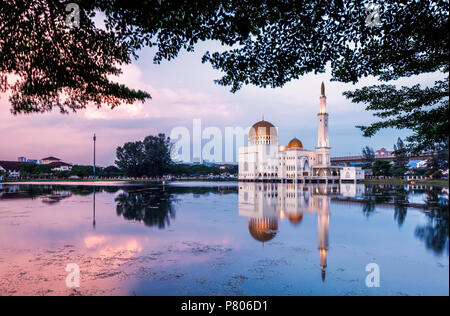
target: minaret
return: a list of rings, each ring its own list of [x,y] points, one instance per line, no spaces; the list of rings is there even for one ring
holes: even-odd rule
[[[316,148],[318,160],[318,165],[329,166],[330,164],[330,152],[328,130],[328,113],[326,113],[326,104],[325,87],[323,81],[321,86],[320,107],[320,112],[318,115],[318,143]]]

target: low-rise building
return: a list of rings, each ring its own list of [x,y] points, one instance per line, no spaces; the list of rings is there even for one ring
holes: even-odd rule
[[[52,167],[52,171],[71,171],[72,167],[72,165],[64,162],[59,161],[57,162],[53,162],[48,164]]]
[[[340,173],[340,178],[341,182],[352,181],[352,182],[356,182],[365,178],[365,171],[360,167],[343,167],[343,168]]]
[[[391,151],[385,150],[387,149],[383,147],[383,148],[380,149],[376,151],[375,156],[375,157],[380,158],[385,157],[389,157],[393,155],[393,152]]]
[[[17,178],[20,177],[20,167],[25,164],[29,164],[30,163],[15,161],[0,161],[0,171],[4,172],[5,173],[7,177]]]
[[[42,158],[41,160],[43,164],[50,164],[56,162],[60,162],[61,160],[61,159],[51,156],[50,157]]]

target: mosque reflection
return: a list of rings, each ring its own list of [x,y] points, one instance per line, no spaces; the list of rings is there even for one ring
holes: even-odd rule
[[[320,256],[320,264],[322,275],[322,280],[325,280],[329,242],[330,205],[332,195],[338,195],[341,190],[340,185],[306,185],[294,183],[292,184],[270,183],[254,183],[244,182],[239,184],[239,216],[249,218],[249,231],[251,236],[262,243],[270,241],[276,237],[278,230],[278,220],[286,218],[294,225],[299,225],[301,222],[305,213],[315,213],[317,216],[318,234],[318,248]],[[348,195],[352,194],[354,196],[358,190],[355,184],[351,184],[346,188],[341,189]]]

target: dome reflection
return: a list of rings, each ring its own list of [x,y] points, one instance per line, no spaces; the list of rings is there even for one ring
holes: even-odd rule
[[[277,235],[279,228],[279,220],[287,219],[293,226],[298,227],[302,221],[305,213],[315,214],[317,217],[318,239],[318,246],[320,259],[321,279],[325,282],[327,263],[327,256],[329,245],[329,236],[330,204],[331,196],[339,193],[340,189],[338,184],[330,185],[325,184],[307,185],[294,183],[290,184],[274,183],[259,183],[243,182],[239,184],[239,216],[248,218],[249,228],[250,235],[256,240],[263,243],[273,240]],[[355,190],[348,188],[347,192]]]

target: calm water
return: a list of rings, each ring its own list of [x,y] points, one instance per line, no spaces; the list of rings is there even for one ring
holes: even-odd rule
[[[0,295],[283,295],[449,295],[448,190],[439,188],[365,186],[352,184],[308,186],[285,184],[212,183],[173,183],[165,187],[113,186],[0,185]],[[81,286],[75,290],[66,288],[66,266],[71,263],[79,265],[81,272]],[[376,263],[380,269],[380,287],[366,287],[366,265]]]

